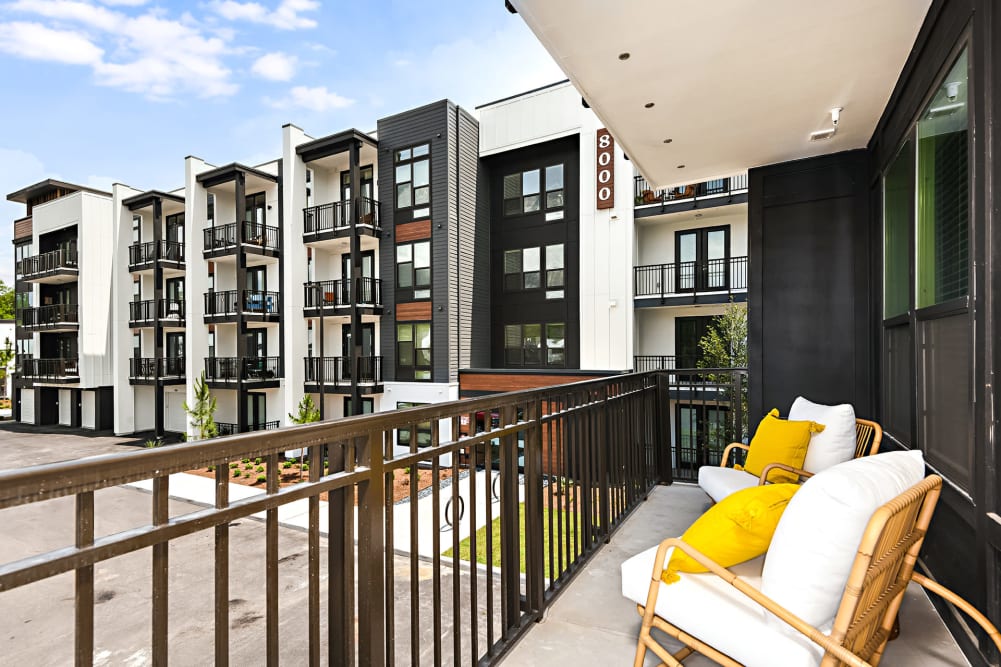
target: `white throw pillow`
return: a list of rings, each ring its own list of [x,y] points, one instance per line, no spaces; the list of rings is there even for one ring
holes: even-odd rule
[[[812,434],[803,467],[808,472],[817,473],[834,465],[853,459],[856,443],[856,419],[853,407],[849,404],[830,406],[814,403],[801,396],[795,399],[788,416],[789,421],[813,421],[825,425],[825,430]]]
[[[763,566],[761,591],[787,609],[815,627],[822,627],[832,623],[865,529],[874,511],[922,480],[926,471],[920,450],[879,454],[842,463],[819,473],[808,480],[790,501],[775,532]],[[776,617],[769,615],[769,622],[789,627]]]

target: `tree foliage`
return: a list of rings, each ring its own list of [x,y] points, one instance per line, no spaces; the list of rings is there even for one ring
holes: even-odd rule
[[[12,361],[15,357],[15,353],[10,338],[5,338],[4,346],[0,351],[0,382],[3,382],[6,378],[11,369],[10,366]]]
[[[194,430],[195,439],[202,440],[215,437],[218,433],[214,419],[214,415],[217,405],[217,400],[210,392],[205,379],[204,370],[194,384],[194,404],[190,408],[185,401],[183,407],[189,418],[190,423]]]
[[[703,354],[698,367],[705,368],[746,368],[748,364],[747,347],[747,309],[744,304],[730,303],[722,314],[715,316],[712,324],[699,342]]]
[[[15,318],[15,297],[14,288],[4,283],[4,281],[0,280],[0,319],[11,320]]]
[[[297,424],[302,424],[320,421],[320,415],[319,411],[316,407],[310,394],[305,394],[298,405],[298,414],[289,413],[289,418],[292,423]]]

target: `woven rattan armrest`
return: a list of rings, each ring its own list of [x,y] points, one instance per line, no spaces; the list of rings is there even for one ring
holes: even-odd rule
[[[766,484],[770,473],[774,470],[782,470],[797,475],[800,479],[801,483],[815,474],[795,467],[780,463],[770,463],[764,467],[760,476],[758,484],[760,486]]]
[[[729,461],[731,452],[737,449],[742,449],[749,452],[750,446],[737,442],[727,445],[723,452],[720,463],[720,467],[728,467],[728,461]]]

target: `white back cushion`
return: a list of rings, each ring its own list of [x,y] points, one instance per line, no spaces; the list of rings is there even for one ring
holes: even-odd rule
[[[796,398],[789,412],[788,419],[792,421],[799,420],[813,421],[825,425],[825,430],[812,434],[804,463],[804,469],[809,472],[816,473],[853,458],[856,444],[856,432],[855,413],[852,405],[848,404],[830,406],[814,403],[801,396]]]
[[[816,628],[832,624],[865,528],[876,509],[922,480],[925,472],[923,457],[919,451],[885,453],[848,461],[821,472],[808,480],[790,501],[779,523],[766,556],[762,574],[762,592]],[[770,614],[769,622],[789,627]]]

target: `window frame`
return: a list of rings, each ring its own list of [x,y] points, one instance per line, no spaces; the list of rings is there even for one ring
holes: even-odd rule
[[[565,243],[551,243],[538,246],[533,246],[507,249],[502,251],[501,265],[502,269],[501,288],[504,293],[533,293],[544,292],[545,300],[565,299],[566,281],[566,262]],[[537,270],[525,271],[525,251],[537,250],[539,255]],[[557,268],[548,268],[550,256],[558,247],[561,266]],[[519,270],[509,271],[508,257],[512,257],[517,253]],[[532,287],[525,287],[530,274],[537,275],[538,286]],[[559,274],[559,284],[555,283],[556,274]]]
[[[558,322],[542,321],[544,322],[504,323],[501,335],[503,346],[503,368],[567,368],[567,322]],[[562,346],[549,346],[549,329],[553,326],[563,326]],[[538,334],[539,343],[537,347],[530,347],[525,344],[526,338],[532,338],[526,335],[526,327],[539,327]],[[508,346],[510,334],[515,327],[518,331],[520,346]],[[557,363],[552,363],[550,351],[562,350],[562,360]],[[528,350],[538,353],[538,361],[525,361]]]
[[[546,215],[549,222],[548,214],[565,211],[566,207],[566,181],[567,171],[565,162],[558,162],[550,164],[544,164],[504,174],[501,178],[501,215],[505,218],[514,218],[535,215]],[[508,197],[506,192],[508,179],[520,175],[518,197]],[[526,194],[525,187],[525,176],[534,172],[538,174],[538,186],[536,191]],[[549,170],[560,167],[560,188],[549,188]],[[560,193],[560,204],[549,206],[549,195]],[[527,210],[528,200],[533,197],[538,198],[537,209]],[[517,211],[508,211],[508,203],[520,199],[520,205]],[[562,216],[551,218],[558,221]]]
[[[398,301],[431,301],[433,288],[433,263],[431,258],[432,248],[430,239],[420,239],[396,244],[394,248],[394,261],[396,268],[396,289]],[[427,266],[416,266],[417,246],[427,244]],[[427,284],[417,285],[417,275],[419,270],[427,270]],[[403,285],[401,279],[404,266],[409,266],[409,285]],[[402,248],[409,248],[410,259],[401,263],[399,253]],[[417,295],[426,291],[426,295]]]
[[[410,211],[415,219],[430,217],[431,197],[431,141],[427,140],[410,144],[393,150],[393,190],[394,210],[400,212]],[[415,186],[415,166],[421,163],[427,163],[427,181],[425,185]],[[399,194],[399,185],[409,184],[409,203],[402,206]],[[417,204],[415,193],[418,188],[427,188],[427,201]],[[402,166],[408,169],[408,180],[399,180],[399,170]],[[424,148],[425,146],[427,151],[419,155],[415,155],[416,150]],[[426,213],[422,209],[427,209]]]
[[[431,421],[416,422],[417,445],[415,449],[419,450],[432,446],[432,428]],[[410,427],[396,429],[396,447],[410,451],[412,441],[410,433]],[[418,407],[423,407],[431,404],[429,403],[404,401],[397,401],[396,410]],[[427,444],[423,445],[420,444],[422,435],[426,435],[427,440]],[[405,432],[407,435],[407,441],[403,442],[403,436]]]
[[[396,358],[397,380],[428,382],[433,381],[433,347],[417,348],[418,332],[418,327],[428,326],[428,340],[433,338],[432,321],[409,321],[403,322],[397,321],[394,333],[394,342]],[[401,362],[401,346],[409,342],[411,363],[405,364]],[[400,332],[405,327],[410,329],[410,341],[401,341]],[[418,354],[422,351],[427,351],[427,364],[417,364]],[[418,376],[426,373],[426,378]]]

